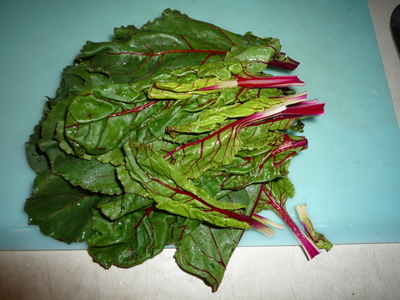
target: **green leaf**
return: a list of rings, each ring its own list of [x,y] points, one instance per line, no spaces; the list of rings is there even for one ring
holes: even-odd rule
[[[256,144],[246,143],[246,146],[252,150],[243,150],[239,152],[229,164],[215,168],[214,170],[222,172],[221,176],[223,180],[220,185],[222,189],[231,189],[235,190],[240,189],[250,184],[268,182],[288,175],[288,170],[291,159],[303,148],[298,146],[292,141],[301,140],[301,137],[291,137],[286,134],[272,132],[264,136],[266,140],[261,142],[257,139],[250,139]],[[260,148],[261,143],[264,147]]]
[[[207,63],[213,63],[222,61],[229,50],[235,45],[238,49],[232,55],[232,60],[250,59],[254,61],[260,58],[269,59],[271,55],[262,55],[258,51],[239,55],[240,50],[244,51],[248,46],[264,46],[264,48],[272,48],[279,49],[275,54],[279,55],[280,45],[279,40],[270,38],[262,39],[251,34],[241,35],[233,33],[208,23],[192,19],[178,11],[167,9],[162,13],[162,17],[146,24],[139,29],[132,25],[114,29],[115,38],[110,42],[87,42],[82,49],[79,59],[90,61],[89,71],[105,73],[111,78],[113,82],[125,83],[144,80],[162,73],[165,69],[177,69],[191,67],[195,61],[200,65]],[[252,55],[256,55],[253,60]]]
[[[134,212],[126,215],[115,221],[111,221],[103,217],[99,211],[93,210],[93,228],[96,232],[88,242],[89,246],[88,250],[93,259],[108,269],[113,265],[121,267],[131,267],[140,264],[162,252],[166,245],[174,243],[177,239],[181,237],[182,229],[188,225],[197,227],[198,223],[178,216],[169,214],[162,211],[155,210],[153,206],[146,209]]]
[[[282,99],[274,98],[261,97],[241,103],[237,103],[230,105],[220,106],[211,108],[200,113],[196,121],[184,126],[180,126],[170,127],[169,130],[188,133],[199,133],[208,132],[214,130],[223,123],[226,119],[237,119],[251,115],[257,112],[261,112],[274,107],[282,103]]]
[[[171,77],[170,81],[156,81],[154,86],[148,90],[147,95],[152,99],[187,99],[191,97],[195,94],[201,94],[205,95],[213,92],[214,91],[200,90],[200,89],[211,86],[222,82],[217,78],[204,78],[196,79],[196,78],[192,81],[183,83]]]
[[[34,171],[38,174],[49,169],[50,167],[48,159],[44,152],[40,149],[38,143],[41,137],[40,133],[41,131],[43,118],[34,128],[34,133],[31,134],[29,141],[25,143],[25,149],[29,165]]]
[[[285,207],[288,199],[293,197],[295,193],[295,188],[291,181],[286,177],[282,177],[277,180],[271,181],[265,184],[265,187],[272,196],[277,202],[280,207]],[[275,210],[275,206],[271,205],[271,201],[265,197],[261,197],[257,207],[257,211],[266,210]]]
[[[212,287],[212,292],[216,292],[221,283],[229,261],[235,250],[239,242],[244,231],[240,229],[224,228],[217,228],[204,224],[200,224],[196,229],[186,235],[176,244],[177,250],[175,257],[178,264],[183,270],[200,278],[208,285]],[[245,213],[250,215],[257,200],[257,195],[259,191],[259,186],[254,186],[241,190],[237,192],[230,193],[229,197],[225,197],[225,201],[230,201],[244,204],[247,208]]]
[[[176,148],[165,156],[174,166],[188,178],[196,178],[209,169],[221,165],[229,164],[233,158],[239,151],[242,145],[242,140],[240,139],[238,126],[230,125],[216,131],[209,135],[198,140]]]
[[[49,111],[42,123],[41,134],[41,138],[39,141],[39,146],[42,151],[45,152],[50,148],[57,146],[58,143],[56,139],[55,140],[56,129],[60,121],[64,121],[67,113],[67,109],[69,105],[73,99],[75,95],[74,93],[70,93],[68,97],[61,100],[57,102],[52,104],[51,112]]]
[[[132,212],[146,208],[152,205],[154,205],[154,201],[149,198],[140,196],[139,194],[132,194],[126,193],[118,197],[114,197],[110,199],[110,201],[98,206],[102,213],[108,218],[112,220],[116,220]]]
[[[65,133],[66,137],[71,143],[77,155],[88,153],[88,154],[97,155],[107,153],[123,143],[125,138],[132,129],[135,121],[140,123],[140,118],[137,117],[138,112],[143,109],[142,106],[150,105],[145,95],[135,86],[124,84],[107,84],[109,85],[98,86],[85,90],[75,97],[69,106],[65,124]]]
[[[232,47],[229,53],[228,52],[225,58],[225,61],[238,61],[242,62],[253,61],[265,61],[267,62],[273,58],[276,54],[277,50],[270,47],[265,47],[265,45],[260,46],[250,46],[245,48],[241,48],[236,46]]]
[[[124,146],[127,161],[126,167],[133,179],[141,183],[147,191],[150,197],[157,203],[156,207],[171,213],[207,222],[217,226],[243,228],[252,228],[247,222],[228,216],[229,211],[233,212],[244,207],[237,203],[220,202],[213,198],[203,189],[194,185],[193,183],[159,155],[149,146],[141,145],[131,141]]]
[[[211,286],[213,292],[217,291],[221,283],[229,261],[242,235],[243,231],[241,230],[214,228],[201,223],[198,228],[189,234],[185,235],[177,245],[177,251],[174,256],[178,265],[185,271],[202,279],[207,285]]]
[[[29,216],[29,224],[39,226],[42,233],[58,240],[68,243],[86,241],[94,233],[91,228],[91,209],[110,198],[91,193],[85,190],[73,186],[61,177],[56,175],[49,170],[39,173],[35,180],[32,196],[26,202],[25,207],[25,211]]]
[[[115,167],[110,164],[105,164],[95,159],[87,160],[80,159],[72,155],[67,155],[57,148],[47,150],[55,156],[54,162],[52,164],[52,168],[55,173],[63,177],[74,185],[80,186],[93,192],[97,192],[109,195],[122,194],[122,187],[117,177],[116,171]]]
[[[89,78],[90,74],[87,70],[88,62],[85,62],[80,64],[76,64],[69,66],[65,67],[62,73],[62,79],[61,77],[60,87],[57,89],[55,98],[51,99],[51,103],[55,104],[61,100],[67,98],[72,91],[77,90],[85,84],[85,79]]]
[[[270,88],[254,89],[234,87],[236,76],[246,77],[250,75],[269,76],[263,73],[267,65],[297,64],[280,52],[281,46],[278,39],[258,37],[249,32],[244,35],[235,34],[211,24],[195,20],[177,11],[166,9],[161,17],[138,28],[131,26],[116,28],[114,40],[107,42],[87,42],[74,62],[63,70],[62,79],[54,97],[46,103],[43,120],[38,124],[26,145],[27,160],[37,174],[32,195],[26,202],[25,209],[29,216],[30,224],[37,224],[44,234],[65,242],[88,241],[90,255],[107,269],[112,265],[130,267],[139,264],[161,252],[166,245],[177,243],[176,259],[182,269],[201,278],[216,291],[220,285],[229,260],[245,229],[269,229],[255,213],[264,209],[277,209],[277,205],[283,207],[295,191],[287,176],[290,159],[306,146],[301,137],[288,137],[287,131],[303,131],[303,125],[296,116],[263,120],[270,115],[261,113],[283,101],[279,97],[295,93],[289,88]],[[276,204],[266,198],[269,190],[280,202]],[[228,81],[221,89],[203,89]]]

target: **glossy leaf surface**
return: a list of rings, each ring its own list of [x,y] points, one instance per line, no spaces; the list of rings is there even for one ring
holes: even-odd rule
[[[183,270],[200,278],[215,291],[220,285],[229,261],[245,229],[255,229],[272,238],[271,222],[256,214],[263,209],[276,211],[293,230],[292,222],[287,220],[286,203],[295,191],[287,176],[291,159],[307,147],[307,139],[294,133],[303,131],[302,118],[322,114],[324,105],[315,100],[306,102],[306,93],[295,94],[290,86],[305,84],[296,76],[272,76],[264,72],[267,66],[279,66],[293,71],[299,64],[281,52],[280,41],[274,37],[260,38],[249,32],[244,35],[234,34],[215,25],[192,19],[180,12],[166,9],[161,17],[138,28],[130,26],[115,29],[112,41],[86,43],[72,64],[63,70],[61,83],[55,94],[45,105],[43,117],[26,144],[28,162],[37,175],[32,193],[25,206],[31,224],[38,225],[43,234],[65,242],[86,241],[89,246],[88,251],[95,261],[107,268],[112,266],[131,267],[142,263],[160,253],[166,245],[176,245],[176,261]]]

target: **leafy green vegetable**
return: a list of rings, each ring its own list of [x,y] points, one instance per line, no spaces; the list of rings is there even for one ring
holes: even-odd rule
[[[305,85],[296,75],[272,76],[263,71],[271,66],[294,70],[298,63],[281,52],[280,41],[274,38],[260,38],[250,33],[238,35],[211,24],[195,20],[179,12],[166,9],[161,17],[139,28],[132,26],[116,28],[113,41],[99,43],[87,42],[72,65],[65,68],[55,96],[46,103],[43,117],[26,144],[28,163],[37,173],[32,194],[24,206],[31,224],[38,225],[44,234],[67,243],[87,241],[89,254],[106,269],[112,266],[131,267],[142,263],[158,254],[168,245],[176,245],[176,261],[182,269],[202,279],[216,291],[220,285],[227,265],[245,229],[255,229],[269,237],[273,236],[273,227],[284,227],[258,215],[261,210],[274,210],[295,234],[311,258],[320,252],[317,248],[330,249],[329,242],[314,230],[308,217],[303,223],[310,238],[304,235],[285,210],[287,199],[293,196],[294,188],[288,178],[290,160],[300,151],[307,148],[307,140],[296,133],[304,131],[301,119],[322,114],[325,106],[317,100],[307,101],[307,93],[296,93],[289,87]]]

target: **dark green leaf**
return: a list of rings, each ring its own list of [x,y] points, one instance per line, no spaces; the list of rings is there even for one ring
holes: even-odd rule
[[[111,221],[106,218],[97,210],[93,210],[93,229],[97,232],[89,241],[89,247],[88,251],[93,258],[105,267],[108,268],[114,265],[122,267],[131,267],[142,263],[158,254],[164,249],[166,245],[176,242],[176,238],[180,238],[182,230],[189,221],[190,226],[197,226],[197,223],[191,223],[188,219],[166,213],[162,211],[154,210],[154,206],[146,209],[134,212],[126,215],[115,221]]]
[[[177,243],[176,259],[182,269],[201,278],[216,291],[221,283],[227,264],[245,229],[264,227],[256,213],[261,210],[282,208],[295,191],[287,176],[290,159],[306,147],[305,138],[288,136],[287,131],[302,132],[303,126],[298,117],[279,116],[266,120],[280,110],[270,111],[270,107],[284,108],[282,96],[293,94],[291,88],[227,88],[236,84],[236,77],[271,76],[263,73],[267,65],[298,65],[281,53],[279,40],[272,38],[260,38],[250,33],[238,35],[211,24],[195,20],[177,11],[166,9],[161,17],[138,28],[131,26],[116,28],[114,40],[107,42],[87,42],[74,62],[63,70],[62,79],[54,97],[47,102],[43,118],[26,144],[27,161],[37,173],[32,196],[26,201],[25,210],[29,216],[30,224],[37,224],[44,234],[65,242],[88,241],[90,255],[108,269],[111,265],[131,267],[157,255],[167,245]],[[213,85],[229,80],[222,90]],[[268,192],[279,200],[278,204],[270,201]]]
[[[40,139],[41,135],[40,134],[42,126],[42,120],[40,123],[35,126],[33,135],[32,133],[29,140],[25,145],[25,148],[28,162],[30,166],[37,174],[49,169],[50,165],[47,157],[43,151],[39,148],[38,143]]]
[[[192,182],[166,161],[150,147],[145,145],[141,145],[131,141],[124,146],[127,161],[126,166],[132,179],[139,182],[147,191],[150,198],[157,202],[157,208],[165,210],[171,213],[187,217],[204,221],[218,226],[246,228],[251,228],[248,223],[239,220],[228,216],[222,212],[225,210],[234,211],[243,208],[243,205],[236,203],[220,202],[213,198],[202,188],[194,185]]]
[[[115,167],[110,164],[104,164],[95,159],[88,160],[80,159],[72,155],[65,154],[60,150],[56,148],[47,150],[55,156],[54,153],[58,153],[52,164],[52,168],[55,173],[63,177],[74,185],[80,186],[93,192],[99,192],[107,195],[122,194],[122,187],[117,177],[116,171]]]
[[[154,205],[154,201],[149,198],[140,196],[139,194],[132,194],[126,193],[118,197],[114,197],[107,202],[103,204],[98,207],[104,215],[108,218],[112,220],[116,220],[129,213]]]
[[[176,244],[177,250],[175,257],[178,264],[182,269],[189,273],[201,278],[207,285],[211,286],[214,293],[221,283],[229,261],[235,249],[238,244],[243,233],[242,229],[222,228],[212,227],[205,224],[201,224],[196,229],[186,235]],[[259,186],[255,185],[244,190],[231,193],[224,200],[246,205],[247,209],[245,213],[250,215],[256,203],[259,190]]]
[[[103,42],[99,43],[89,42],[82,49],[80,59],[85,61],[90,60],[89,70],[93,72],[101,72],[109,75],[113,82],[124,83],[147,79],[158,74],[167,69],[173,69],[186,68],[193,65],[201,65],[205,63],[212,63],[224,60],[225,55],[235,44],[235,51],[229,56],[230,60],[256,60],[261,58],[266,63],[273,55],[279,55],[280,45],[278,40],[270,38],[261,39],[249,33],[245,35],[235,34],[211,24],[195,20],[179,12],[168,9],[163,12],[162,17],[146,24],[140,30],[133,25],[114,29],[115,38],[110,42]],[[243,52],[248,46],[254,46],[257,51]],[[269,51],[275,47],[276,51]],[[264,63],[261,70],[265,69]]]
[[[73,186],[61,177],[54,174],[49,170],[43,172],[36,177],[32,196],[26,201],[25,210],[29,216],[29,224],[39,226],[42,233],[58,240],[68,243],[85,241],[93,234],[91,222],[91,209],[97,205],[109,199],[109,197],[105,197],[101,195],[97,195]]]

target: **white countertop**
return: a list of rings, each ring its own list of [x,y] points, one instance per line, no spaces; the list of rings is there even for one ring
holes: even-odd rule
[[[181,271],[173,259],[174,249],[166,249],[162,254],[140,266],[129,269],[112,268],[107,271],[94,263],[85,250],[65,251],[0,251],[0,299],[7,299],[179,299],[400,299],[400,244],[369,244],[367,245],[335,245],[329,253],[323,253],[311,261],[307,261],[300,247],[243,247],[237,248],[231,260],[219,291],[214,293],[198,279]],[[389,27],[389,21],[392,10],[400,3],[400,0],[368,0],[398,120],[400,120],[400,60],[392,39]]]

